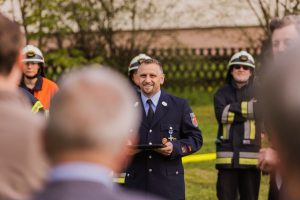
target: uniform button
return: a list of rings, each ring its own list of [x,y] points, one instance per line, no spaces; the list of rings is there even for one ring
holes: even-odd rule
[[[152,142],[149,142],[149,145],[152,145]]]
[[[128,173],[127,176],[128,177],[131,175]]]
[[[150,128],[149,133],[152,133],[152,129],[151,130]]]
[[[152,159],[152,155],[149,155],[149,159]]]
[[[176,170],[176,174],[179,174],[178,170],[177,172]]]
[[[152,172],[152,169],[150,167],[149,172]]]

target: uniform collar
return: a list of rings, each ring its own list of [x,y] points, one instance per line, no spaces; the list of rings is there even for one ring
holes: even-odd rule
[[[33,89],[32,90],[33,91],[38,91],[42,89],[43,79],[43,77],[39,75],[37,78],[37,80]],[[24,78],[23,78],[20,84],[20,87],[25,88],[27,88],[28,91],[31,91],[31,89],[28,88],[25,83]]]
[[[155,108],[157,107],[159,99],[161,95],[161,91],[160,89],[157,93],[150,98]],[[147,103],[147,101],[149,98],[144,95],[142,91],[141,93],[141,97],[144,107]]]
[[[36,77],[38,78],[34,87],[33,90],[41,90],[42,88],[43,81],[43,77],[41,76]]]
[[[51,182],[62,181],[88,181],[97,182],[103,184],[108,187],[108,188],[113,189],[113,181],[112,176],[109,176],[109,174],[112,174],[112,171],[107,168],[103,166],[91,163],[85,162],[71,162],[73,163],[61,164],[53,167],[50,171],[49,176],[49,181]]]

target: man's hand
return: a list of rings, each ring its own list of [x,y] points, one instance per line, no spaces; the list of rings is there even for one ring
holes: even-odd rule
[[[136,144],[137,140],[136,138],[132,138],[132,139],[127,141],[127,145],[128,151],[129,156],[133,156],[138,153],[142,151],[141,150],[136,148],[136,147],[133,146]]]
[[[128,148],[130,148],[129,152],[129,156],[134,156],[136,154],[141,152],[141,150],[139,149],[134,148],[130,147]]]
[[[278,156],[276,151],[274,149],[270,148],[262,148],[261,150],[260,148],[259,156],[258,160],[259,162],[258,166],[262,171],[267,172],[269,173],[274,171],[279,162]]]
[[[159,153],[164,155],[167,156],[171,155],[171,154],[173,150],[173,144],[171,142],[167,142],[165,145],[165,147],[154,150],[157,151]]]

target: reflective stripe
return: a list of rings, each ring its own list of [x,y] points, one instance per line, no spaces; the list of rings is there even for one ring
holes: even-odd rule
[[[235,114],[233,112],[229,112],[228,115],[228,123],[233,123]]]
[[[125,178],[121,177],[122,178],[113,178],[113,181],[114,183],[125,184]]]
[[[224,109],[222,113],[222,120],[221,118],[222,123],[227,123],[228,114],[230,105],[227,105]]]
[[[251,119],[255,118],[254,117],[253,104],[253,102],[251,101],[249,102],[248,103],[248,117]]]
[[[216,164],[231,164],[232,162],[232,158],[217,158],[216,160]]]
[[[217,158],[228,158],[228,157],[232,158],[233,156],[233,152],[217,152],[216,154]]]
[[[216,155],[217,159],[216,157],[216,164],[230,164],[232,163],[233,153],[234,152],[229,152],[223,151],[225,152],[217,152]]]
[[[242,116],[249,119],[253,119],[254,118],[253,103],[252,101],[248,102],[244,101],[241,104],[241,110]]]
[[[239,160],[239,164],[242,165],[258,165],[258,159],[256,158],[240,158]]]
[[[253,120],[248,120],[244,122],[244,139],[250,139],[254,140],[256,135],[256,128],[255,121]]]
[[[255,152],[240,152],[239,155],[239,157],[244,158],[258,158],[258,156],[259,154]]]
[[[229,111],[230,105],[231,104],[227,105],[224,109],[222,113],[222,117],[221,122],[224,124],[233,123],[235,114],[234,113]]]
[[[32,107],[31,112],[36,113],[42,108],[43,108],[43,106],[40,101],[36,101],[36,102]]]
[[[244,101],[241,103],[241,108],[242,116],[246,118],[247,118],[248,112],[248,102]]]
[[[223,139],[229,139],[231,125],[229,124],[223,124]]]
[[[253,139],[251,140],[255,139],[255,135],[256,131],[255,121],[254,120],[250,120],[250,139]]]
[[[257,165],[258,163],[258,156],[259,154],[255,152],[240,152],[239,155],[240,159],[239,157],[239,164],[244,165]]]
[[[248,120],[244,122],[244,139],[250,139],[250,124],[249,120]]]

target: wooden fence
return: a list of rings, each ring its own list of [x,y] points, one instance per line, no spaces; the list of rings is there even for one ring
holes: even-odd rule
[[[165,75],[166,73],[166,78],[164,88],[172,90],[199,90],[212,91],[223,84],[225,80],[227,72],[227,65],[230,58],[234,53],[239,51],[243,48],[207,48],[205,49],[202,48],[198,49],[152,49],[137,51],[135,55],[139,53],[145,53],[154,58],[158,59],[163,65]],[[70,70],[68,69],[64,69],[58,66],[46,67],[46,75],[55,81],[63,72]],[[121,61],[122,65],[116,69],[126,74],[128,64],[130,59],[129,55],[122,54],[123,57]],[[260,53],[260,49],[250,48],[243,49],[246,50],[255,57],[256,60],[259,60]]]

